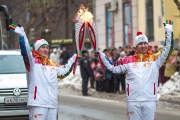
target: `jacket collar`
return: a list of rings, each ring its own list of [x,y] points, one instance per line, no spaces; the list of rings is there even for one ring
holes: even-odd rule
[[[136,58],[137,62],[144,61],[149,61],[150,59],[149,58],[153,55],[151,51],[147,51],[147,53],[145,54],[140,54],[137,52],[135,52],[134,57]]]
[[[48,58],[48,56],[45,57],[45,58],[38,53],[38,52],[33,50],[32,53],[34,57],[38,59],[41,63],[43,65],[52,65],[52,63]]]

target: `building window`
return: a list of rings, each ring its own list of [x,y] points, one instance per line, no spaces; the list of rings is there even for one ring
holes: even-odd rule
[[[128,45],[132,46],[133,45],[132,36],[132,23],[131,18],[132,20],[131,13],[131,2],[129,1],[125,1],[123,4],[123,17],[124,15],[123,19],[124,17],[124,22],[122,23],[124,23],[123,27],[124,33],[123,31],[124,35],[124,45]]]
[[[114,47],[114,25],[113,27],[114,24],[114,20],[113,19],[114,15],[113,17],[113,12],[111,12],[109,11],[110,7],[110,6],[109,2],[108,5],[107,3],[105,8],[106,18],[106,47],[111,48],[109,47]]]
[[[152,41],[154,41],[154,29],[153,14],[153,0],[146,0],[146,35],[148,38],[149,42]]]

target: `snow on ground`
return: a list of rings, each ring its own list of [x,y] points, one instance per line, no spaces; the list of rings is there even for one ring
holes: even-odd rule
[[[158,95],[158,99],[164,101],[169,101],[173,103],[177,103],[180,104],[180,74],[177,72],[175,72],[174,75],[172,75],[170,79],[162,86],[159,87]]]
[[[64,88],[65,89],[70,86],[73,87],[75,88],[73,89],[81,90],[82,89],[81,85],[82,87],[82,80],[80,72],[80,69],[79,64],[76,68],[76,71],[74,76],[72,72],[71,71],[70,75],[65,78],[61,80],[59,80],[59,85],[58,83],[59,87],[60,88]]]
[[[175,104],[180,104],[180,76],[177,71],[173,76],[171,76],[170,80],[167,81],[163,86],[161,85],[158,89],[158,100],[168,102],[177,103]],[[71,74],[62,80],[59,80],[59,91],[62,92],[66,92],[68,94],[77,94],[81,95],[82,85],[82,80],[80,72],[80,69],[79,64],[76,69],[76,72],[74,76],[71,71]],[[109,93],[101,92],[97,92],[93,89],[90,88],[90,84],[89,83],[88,92],[91,94],[97,97],[113,98],[117,99],[121,99],[125,100],[125,95],[120,95]]]
[[[67,94],[71,94],[82,95],[81,91],[82,89],[82,80],[80,70],[79,64],[76,69],[76,72],[74,76],[71,72],[71,74],[65,78],[61,80],[59,80],[59,93]],[[90,83],[89,81],[88,88],[88,93],[93,97],[104,98],[108,99],[121,100],[125,101],[125,94],[120,94],[122,95],[111,93],[102,92],[98,92],[94,89],[91,89],[90,87]]]

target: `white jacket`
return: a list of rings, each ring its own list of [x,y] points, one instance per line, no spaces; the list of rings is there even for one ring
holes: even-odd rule
[[[66,65],[62,67],[55,65],[57,64],[53,64],[50,66],[46,65],[42,65],[39,60],[35,57],[34,56],[30,49],[27,37],[26,37],[25,33],[21,32],[20,28],[18,28],[14,31],[20,35],[20,43],[21,53],[23,57],[24,61],[27,71],[27,76],[28,92],[28,96],[27,105],[30,106],[37,106],[51,108],[57,108],[58,102],[58,81],[57,77],[63,78],[67,76],[71,71],[73,66],[73,64],[76,58],[76,54],[71,58],[70,59]],[[53,63],[56,63],[52,61],[50,61]]]
[[[120,64],[122,64],[117,66],[112,65],[108,62],[107,58],[104,53],[100,52],[100,56],[103,62],[107,69],[108,69],[114,73],[118,73],[125,72],[127,73],[126,90],[126,100],[129,101],[156,101],[157,99],[157,89],[158,81],[159,69],[167,57],[169,53],[171,45],[171,39],[172,29],[167,29],[166,41],[166,45],[161,53],[160,53],[153,55],[149,55],[145,54],[143,55],[138,54],[134,56],[129,56],[122,60],[121,60]]]

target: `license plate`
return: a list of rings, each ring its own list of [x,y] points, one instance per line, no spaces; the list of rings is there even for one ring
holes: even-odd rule
[[[15,97],[13,98],[5,98],[4,100],[5,104],[16,104],[23,103],[27,103],[27,98],[23,97]]]

